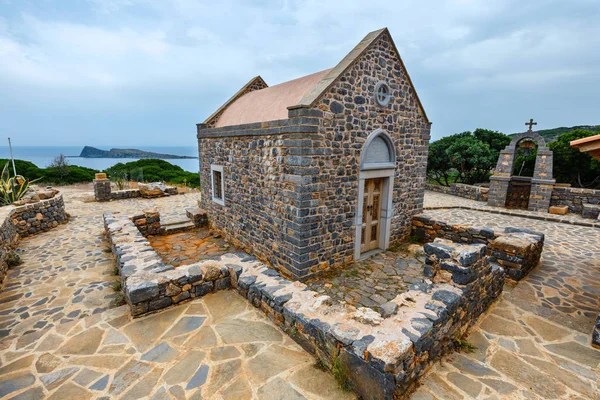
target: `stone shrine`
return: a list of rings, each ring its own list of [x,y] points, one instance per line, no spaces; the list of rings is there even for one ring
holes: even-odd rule
[[[528,131],[515,136],[510,143],[501,151],[494,174],[490,179],[490,189],[488,195],[488,205],[502,207],[511,206],[508,194],[513,191],[528,191],[529,195],[525,194],[526,208],[531,211],[538,211],[547,212],[549,208],[555,181],[552,177],[553,161],[553,153],[547,146],[542,136],[532,130],[533,125],[538,124],[531,119],[526,125],[530,126]],[[517,148],[521,143],[527,141],[533,142],[538,145],[534,172],[532,178],[513,175],[513,165],[515,160]]]
[[[202,193],[201,205],[209,214],[212,227],[219,230],[238,247],[250,252],[292,278],[302,280],[331,267],[356,260],[374,252],[384,250],[410,233],[412,216],[421,212],[425,185],[430,123],[388,30],[382,29],[370,33],[334,68],[269,87],[260,76],[254,78],[202,123],[197,125]]]

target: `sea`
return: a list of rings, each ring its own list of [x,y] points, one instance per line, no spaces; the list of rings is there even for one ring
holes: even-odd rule
[[[83,158],[79,156],[84,146],[12,146],[14,158],[29,161],[41,168],[46,168],[55,157],[63,153],[67,158],[69,164],[101,170],[108,168],[118,163],[123,163],[138,160],[134,158]],[[194,146],[147,146],[143,147],[113,146],[92,146],[104,150],[109,150],[112,148],[135,148],[141,150],[166,154],[198,157],[198,149]],[[199,168],[198,159],[166,159],[170,163],[179,166],[187,171],[193,172],[197,172]],[[0,158],[6,159],[10,158],[9,146],[0,146]]]

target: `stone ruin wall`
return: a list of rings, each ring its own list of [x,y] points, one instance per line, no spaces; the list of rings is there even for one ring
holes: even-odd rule
[[[48,231],[68,221],[68,215],[64,207],[64,203],[62,195],[58,194],[52,198],[36,202],[13,208],[8,214],[0,226],[0,289],[8,271],[7,260],[10,254],[17,246],[21,239],[29,236]]]
[[[505,269],[509,278],[517,281],[523,278],[540,263],[545,237],[543,233],[520,228],[506,228],[502,231],[496,231],[490,228],[456,224],[449,224],[444,221],[434,219],[425,215],[418,215],[412,219],[412,234],[427,242],[433,242],[436,238],[440,238],[458,243],[473,244],[487,244],[488,255]]]
[[[336,366],[345,370],[352,385],[359,395],[374,399],[405,398],[418,386],[418,381],[438,359],[455,348],[455,339],[462,337],[466,332],[500,295],[504,283],[505,271],[486,256],[486,246],[482,244],[466,245],[438,239],[424,247],[427,258],[423,281],[413,284],[407,292],[400,294],[392,301],[396,306],[395,311],[384,318],[378,313],[366,308],[357,309],[333,304],[329,298],[307,289],[305,284],[284,279],[275,271],[251,256],[241,253],[223,255],[219,261],[205,261],[176,268],[164,264],[131,220],[124,215],[106,213],[104,217],[106,233],[117,260],[125,294],[133,315],[138,316],[220,290],[233,289],[262,311],[278,326],[303,347],[314,354],[329,368]]]

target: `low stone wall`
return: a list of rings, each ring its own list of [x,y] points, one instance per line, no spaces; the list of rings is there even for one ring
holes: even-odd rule
[[[8,271],[7,259],[9,255],[17,246],[20,240],[23,238],[47,231],[60,225],[68,222],[68,215],[65,210],[64,203],[62,195],[57,195],[52,198],[12,208],[8,213],[0,226],[0,288]]]
[[[505,268],[508,275],[511,279],[520,280],[539,264],[544,242],[544,234],[538,232],[517,228],[507,228],[503,231],[496,231],[487,227],[479,227],[457,224],[453,225],[424,215],[418,215],[413,218],[413,227],[412,234],[422,239],[426,242],[433,242],[437,237],[460,243],[471,244],[488,244],[488,252],[493,261],[497,262]]]
[[[94,194],[96,201],[102,202],[107,201],[144,197],[139,189],[129,189],[116,191],[112,191],[110,179],[100,178],[102,179],[94,179],[93,182]],[[177,188],[172,186],[167,186],[165,192],[165,196],[178,194]],[[149,196],[152,197],[161,197],[159,196]]]
[[[431,191],[453,195],[478,201],[488,201],[488,196],[489,188],[485,187],[463,184],[455,183],[448,186],[437,185],[431,184],[426,184],[426,189]]]
[[[600,190],[599,190],[565,187],[557,187],[555,186],[552,192],[550,205],[555,206],[562,205],[566,205],[569,207],[569,211],[573,213],[582,214],[584,204],[600,204]]]
[[[453,195],[478,201],[488,201],[488,196],[489,188],[485,187],[471,185],[461,184],[451,184],[451,192]]]
[[[17,230],[18,234],[22,238],[52,229],[59,225],[67,222],[68,217],[64,207],[64,201],[62,195],[58,195],[53,198],[18,207],[13,210],[10,217]]]
[[[451,188],[450,186],[446,186],[434,184],[426,183],[425,188],[426,190],[447,194],[452,194],[451,192]]]
[[[485,244],[464,245],[438,239],[425,247],[429,278],[413,285],[389,303],[386,318],[374,310],[332,303],[330,298],[309,290],[305,284],[288,280],[253,257],[243,253],[227,254],[214,261],[206,261],[176,268],[164,264],[129,218],[116,214],[104,214],[106,231],[119,267],[127,301],[134,317],[216,291],[232,288],[266,313],[269,318],[303,347],[314,354],[327,366],[344,370],[357,393],[366,399],[405,398],[416,386],[418,381],[435,361],[454,348],[455,343],[500,294],[504,283],[504,270],[497,264],[490,262]]]
[[[214,261],[210,260],[175,268],[171,265],[165,264],[135,224],[127,217],[119,214],[105,213],[104,218],[105,230],[118,266],[123,292],[134,316],[139,316],[147,313],[165,308],[189,299],[202,296],[211,292],[230,288],[230,273],[228,268]]]
[[[7,260],[11,252],[16,249],[17,246],[20,239],[17,229],[9,215],[2,223],[0,226],[0,287],[1,289],[8,270]]]

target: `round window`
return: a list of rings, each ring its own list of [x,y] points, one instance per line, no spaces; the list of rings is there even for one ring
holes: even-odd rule
[[[388,85],[384,82],[382,81],[375,86],[375,99],[377,103],[381,106],[387,106],[390,100],[390,89]]]

